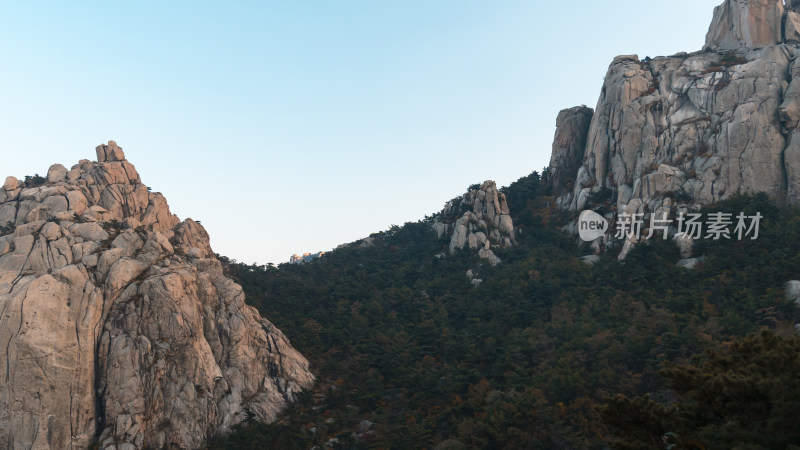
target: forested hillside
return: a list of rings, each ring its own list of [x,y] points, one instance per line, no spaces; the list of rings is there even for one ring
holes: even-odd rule
[[[797,364],[799,343],[793,336],[798,310],[784,295],[784,282],[800,277],[800,210],[776,207],[764,196],[734,198],[707,210],[763,214],[759,240],[698,241],[695,253],[708,258],[693,271],[675,267],[680,255],[674,243],[657,239],[637,247],[622,263],[610,254],[591,267],[577,258],[584,254],[573,237],[560,232],[563,218],[552,208],[547,185],[536,172],[504,189],[514,221],[519,227],[516,246],[497,253],[504,263],[492,268],[467,252],[436,258],[448,246],[431,231],[432,217],[375,234],[373,246],[348,245],[309,264],[253,267],[222,258],[230,274],[244,286],[249,302],[273,322],[310,361],[319,381],[275,425],[248,423],[226,438],[215,441],[213,448],[508,448],[605,448],[611,443],[620,448],[731,448],[731,443],[753,444],[742,448],[782,448],[800,441],[789,418],[800,416],[798,402],[775,405],[776,383],[789,383],[784,392],[798,392]],[[771,339],[788,361],[767,371],[722,376],[720,357],[735,367],[761,357],[758,349],[729,355],[749,340],[730,342],[764,328],[773,330],[747,339]],[[725,379],[750,396],[737,400],[738,426],[724,426],[733,410],[710,402],[726,403]],[[684,421],[681,414],[698,407],[714,413]],[[719,375],[722,382],[708,384],[712,398],[687,373],[702,381]],[[475,289],[464,275],[469,268],[484,282]],[[775,439],[761,442],[751,437],[768,430]]]

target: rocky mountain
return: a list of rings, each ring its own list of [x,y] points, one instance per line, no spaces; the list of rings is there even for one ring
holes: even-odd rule
[[[289,261],[290,264],[299,264],[303,263],[310,262],[323,256],[326,252],[318,252],[314,253],[305,253],[302,255],[296,254],[292,255]]]
[[[49,168],[46,180],[7,178],[0,192],[0,349],[0,447],[12,449],[79,449],[98,444],[101,449],[197,448],[251,414],[263,422],[273,421],[280,410],[314,380],[305,358],[292,347],[284,334],[245,303],[242,288],[227,277],[209,244],[209,236],[200,224],[190,219],[182,221],[172,214],[163,195],[149,191],[119,146],[112,141],[97,147],[97,162],[83,160],[69,170],[58,164]]]
[[[800,2],[775,0],[727,0],[716,8],[703,50],[695,53],[680,53],[672,56],[640,59],[637,55],[618,56],[611,62],[595,111],[584,107],[565,110],[559,114],[550,168],[559,195],[557,205],[577,214],[598,197],[607,198],[615,212],[662,214],[680,207],[694,208],[726,199],[735,194],[764,192],[781,204],[800,205],[800,31]]]
[[[514,227],[506,199],[505,194],[499,191],[494,181],[487,180],[481,186],[476,185],[470,188],[467,193],[448,202],[442,211],[436,216],[433,227],[438,239],[449,239],[449,253],[466,248],[477,251],[480,258],[486,260],[493,265],[498,265],[501,261],[492,250],[492,248],[513,246],[514,240]]]
[[[795,133],[795,43],[782,43],[794,11],[779,4],[741,0],[718,7],[706,51],[651,59],[625,55],[613,61],[596,111],[582,105],[559,113],[550,167],[541,174],[534,172],[499,190],[492,180],[471,187],[436,214],[334,249],[313,264],[283,264],[276,268],[232,263],[228,269],[241,283],[253,304],[290,330],[297,346],[320,368],[316,388],[274,427],[245,427],[216,448],[579,448],[790,448],[800,443],[797,374],[798,329],[800,282],[794,281],[800,268],[800,207],[779,207],[774,202],[793,203],[792,143]],[[619,212],[695,209],[704,214],[722,210],[764,213],[760,240],[704,242],[694,259],[692,241],[655,239],[648,245],[623,245],[626,262],[595,254],[581,258],[574,237],[561,232],[585,207],[612,220]],[[733,196],[736,192],[765,192],[771,195]]]

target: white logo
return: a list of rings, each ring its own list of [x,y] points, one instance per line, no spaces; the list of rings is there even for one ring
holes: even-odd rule
[[[578,222],[578,229],[580,238],[586,242],[590,242],[600,237],[604,236],[609,227],[609,223],[604,217],[593,211],[585,210],[580,214]]]

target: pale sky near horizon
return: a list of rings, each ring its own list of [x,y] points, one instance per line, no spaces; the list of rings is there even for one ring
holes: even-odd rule
[[[595,107],[608,65],[615,55],[636,53],[643,58],[701,49],[716,0],[568,2],[448,0],[231,2],[3,2],[0,7],[0,177],[44,173],[53,162],[71,166],[81,159],[95,159],[94,146],[114,138],[149,187],[165,194],[174,214],[203,221],[216,252],[247,263],[285,262],[294,253],[324,251],[434,212],[472,184],[491,178],[503,186],[548,164],[558,110],[583,104]]]

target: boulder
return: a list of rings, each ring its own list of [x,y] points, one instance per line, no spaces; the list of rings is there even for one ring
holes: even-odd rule
[[[675,243],[679,250],[680,254],[682,258],[687,259],[691,258],[693,250],[694,244],[694,239],[690,236],[683,234],[678,236],[674,236],[673,239]]]
[[[356,431],[358,433],[365,433],[371,429],[374,424],[370,421],[366,420],[362,420],[358,425]]]
[[[48,170],[46,179],[48,183],[55,183],[65,181],[67,176],[68,171],[63,165],[59,164],[53,164]]]
[[[499,257],[496,256],[492,250],[488,249],[479,249],[478,256],[482,259],[486,260],[491,266],[496,266],[502,262]]]
[[[18,179],[12,176],[10,176],[6,178],[6,179],[3,186],[3,189],[7,191],[12,191],[17,189],[19,185],[19,183]]]
[[[102,144],[96,147],[96,151],[98,162],[104,162],[123,161],[125,160],[125,156],[121,147],[118,146],[115,141],[109,140],[106,146]]]
[[[41,230],[41,236],[45,238],[48,241],[53,241],[59,239],[61,236],[61,227],[57,224],[53,222],[49,222],[43,226]]]
[[[785,289],[786,297],[788,300],[792,300],[800,304],[800,281],[796,280],[792,280],[787,282],[784,287]]]
[[[582,257],[581,256],[581,261],[586,264],[589,265],[593,265],[600,261],[601,257],[598,255],[587,255]]]
[[[784,21],[784,42],[788,44],[792,44],[796,45],[800,44],[800,14],[793,11],[787,11]]]

